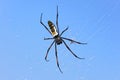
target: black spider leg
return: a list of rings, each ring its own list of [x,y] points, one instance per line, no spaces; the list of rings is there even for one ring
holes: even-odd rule
[[[59,35],[59,31],[58,22],[58,7],[57,5],[57,10],[56,21],[57,31]]]
[[[64,40],[62,40],[66,47],[76,58],[80,59],[84,59],[85,58],[81,58],[77,56],[77,55],[72,52],[72,51],[68,46]]]
[[[68,27],[66,28],[61,32],[60,36],[66,31],[68,30]]]
[[[59,65],[58,57],[57,52],[57,43],[55,43],[55,50],[56,60],[57,66],[59,69],[61,73],[63,73]]]
[[[51,40],[55,38],[53,38],[44,38],[44,40]]]
[[[88,44],[86,43],[82,43],[74,40],[67,38],[63,37],[61,38],[69,41],[74,42],[78,44]]]
[[[48,60],[47,59],[47,58],[49,51],[54,43],[55,43],[55,39],[49,47],[46,54],[45,59],[46,61],[50,61]]]
[[[47,27],[42,21],[42,14],[41,12],[40,22],[51,35],[52,35],[48,28]]]

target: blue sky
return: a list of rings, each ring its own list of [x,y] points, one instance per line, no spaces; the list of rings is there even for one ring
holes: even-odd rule
[[[0,80],[120,80],[120,41],[120,36],[119,38],[120,32],[120,0],[68,0],[29,0],[0,0]],[[54,45],[49,53],[48,57],[50,61],[46,62],[44,59],[46,51],[52,41],[43,41],[44,37],[52,37],[39,22],[41,13],[43,13],[43,21],[47,26],[47,21],[50,20],[55,23],[56,15],[56,8],[57,4],[59,7],[59,27],[61,32],[64,29],[69,25],[69,29],[63,36],[82,42],[87,42],[88,44],[86,45],[70,44],[70,42],[66,41],[72,50],[79,56],[85,58],[85,60],[81,60],[77,59],[67,50],[63,44],[58,47],[58,53],[59,61],[63,74],[60,73],[56,65],[54,49]]]

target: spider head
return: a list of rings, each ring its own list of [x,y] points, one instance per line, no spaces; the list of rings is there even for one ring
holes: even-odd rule
[[[54,37],[55,41],[58,45],[62,44],[62,38],[58,35]]]

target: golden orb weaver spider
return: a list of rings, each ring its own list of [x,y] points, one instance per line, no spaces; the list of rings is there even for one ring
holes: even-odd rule
[[[45,27],[44,28],[54,37],[50,38],[44,38],[44,40],[52,40],[53,38],[53,41],[47,50],[46,57],[45,55],[45,60],[48,61],[47,58],[49,51],[55,42],[55,53],[57,66],[59,69],[61,73],[63,73],[59,65],[57,51],[57,45],[59,45],[63,43],[64,43],[64,44],[66,47],[73,55],[74,56],[79,59],[83,59],[85,58],[81,58],[76,55],[69,47],[64,40],[69,40],[67,41],[73,42],[79,44],[88,44],[86,43],[82,43],[68,38],[62,37],[62,34],[69,29],[68,28],[68,27],[65,29],[60,33],[59,34],[58,20],[58,7],[57,5],[57,9],[56,22],[56,26],[52,23],[53,22],[49,20],[48,23],[48,27],[49,25],[50,30],[48,29],[46,25],[42,22],[42,15],[43,15],[41,12],[40,23],[43,24],[41,25]]]

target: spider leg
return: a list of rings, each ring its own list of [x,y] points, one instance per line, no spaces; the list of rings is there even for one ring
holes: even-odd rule
[[[67,38],[63,37],[61,38],[69,41],[74,42],[78,44],[88,44],[86,43],[82,43],[74,40]]]
[[[57,53],[57,44],[55,42],[55,50],[56,60],[57,66],[59,69],[61,73],[63,73],[59,65]]]
[[[59,31],[58,22],[58,7],[57,5],[57,10],[56,21],[57,31],[59,35]]]
[[[68,27],[66,28],[61,32],[60,36],[66,31],[68,30]]]
[[[47,59],[47,58],[49,51],[54,43],[56,41],[53,41],[51,45],[49,47],[46,54],[45,59],[46,61],[50,61],[48,60]]]
[[[44,40],[51,40],[55,38],[53,38],[44,38]]]
[[[50,34],[51,34],[51,33],[47,27],[42,21],[42,16],[43,14],[41,12],[40,22]]]
[[[68,46],[64,40],[62,40],[66,47],[76,58],[80,59],[84,59],[85,58],[81,58],[77,56],[77,55],[72,52],[72,51]]]

